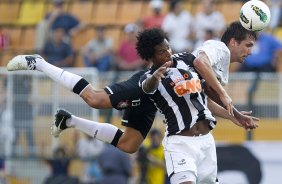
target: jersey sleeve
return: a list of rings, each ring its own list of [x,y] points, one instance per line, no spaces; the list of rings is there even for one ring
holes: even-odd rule
[[[194,67],[193,60],[194,62],[195,56],[192,54],[187,52],[183,52],[181,53],[175,54],[172,56],[173,60],[177,61],[179,60],[183,61],[186,65]]]
[[[144,75],[140,77],[139,86],[145,94],[154,94],[156,90],[156,88],[153,92],[149,93],[145,92],[144,90],[144,86],[146,79],[147,79],[151,76],[153,76],[149,73],[148,73],[144,74]]]
[[[193,54],[196,58],[201,52],[204,52],[207,56],[210,62],[214,72],[215,73],[217,78],[220,82],[222,85],[226,85],[228,83],[229,73],[230,56],[230,52],[226,45],[222,42],[214,40],[210,40],[205,42],[204,43],[201,47],[200,47],[196,49],[193,53]]]
[[[228,55],[229,51],[226,45],[222,42],[214,40],[210,40],[205,42],[204,43],[201,47],[200,47],[196,49],[197,50],[192,53],[197,57],[201,52],[204,52],[208,57],[212,66],[216,65],[219,61],[220,63],[221,58],[224,58],[227,53]]]

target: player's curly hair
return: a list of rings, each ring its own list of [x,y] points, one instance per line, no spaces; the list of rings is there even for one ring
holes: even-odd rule
[[[247,38],[247,36],[254,38],[256,41],[257,39],[257,33],[253,31],[250,31],[246,29],[241,25],[239,21],[238,21],[231,23],[231,24],[226,30],[223,34],[221,38],[221,41],[228,45],[228,44],[232,38],[233,38],[240,43],[242,41]]]
[[[168,38],[165,32],[160,29],[154,28],[150,29],[146,29],[143,31],[138,33],[137,38],[137,42],[136,47],[138,55],[143,59],[147,61],[153,57],[155,52],[155,46],[161,44],[166,38],[168,41]]]

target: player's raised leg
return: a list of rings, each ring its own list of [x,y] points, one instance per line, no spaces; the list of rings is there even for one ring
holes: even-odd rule
[[[55,137],[59,137],[60,133],[64,130],[68,128],[75,128],[91,136],[100,140],[108,143],[115,144],[115,139],[119,139],[123,132],[119,129],[113,125],[106,123],[101,123],[81,118],[78,117],[73,115],[69,112],[64,109],[58,109],[55,115],[55,122],[52,124],[51,129],[51,134]]]
[[[104,142],[109,143],[123,151],[129,153],[133,153],[137,151],[144,139],[140,133],[140,132],[132,128],[126,127],[124,132],[115,126],[111,124],[105,123],[101,123],[81,118],[74,115],[64,109],[58,109],[55,115],[55,120],[51,127],[51,134],[55,137],[59,137],[62,131],[68,128],[74,128],[79,130],[85,133],[94,138],[96,138]]]
[[[86,103],[90,106],[94,108],[113,108],[108,98],[108,94],[100,90],[96,90],[82,77],[73,73],[68,72],[45,61],[43,57],[39,55],[18,55],[9,61],[7,65],[7,71],[26,70],[35,70],[40,71],[44,73],[53,80],[66,88],[71,91],[81,96]]]
[[[51,64],[47,62],[39,55],[18,55],[8,62],[7,66],[7,70],[9,71],[22,70],[36,70],[44,72],[45,74],[55,81],[59,83],[68,89],[78,94],[82,93],[81,92],[81,88],[85,88],[89,83],[84,79],[82,77],[72,73],[66,71]]]

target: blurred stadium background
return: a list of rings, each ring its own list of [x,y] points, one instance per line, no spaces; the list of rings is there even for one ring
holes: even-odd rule
[[[71,153],[75,148],[74,138],[78,135],[71,129],[67,131],[58,139],[52,138],[50,134],[50,126],[57,108],[64,107],[78,116],[103,122],[110,122],[120,127],[120,112],[115,110],[97,110],[89,108],[79,97],[59,86],[39,72],[19,72],[7,73],[5,67],[10,58],[18,54],[33,53],[35,26],[51,8],[51,1],[45,0],[0,0],[0,27],[5,28],[10,36],[10,48],[0,51],[0,107],[1,111],[0,126],[0,153],[3,169],[0,176],[0,183],[5,180],[12,184],[38,184],[43,182],[50,172],[44,160],[52,157],[53,150],[59,145],[64,145]],[[213,133],[218,145],[219,177],[224,184],[268,184],[281,183],[280,178],[282,167],[282,73],[265,73],[261,75],[261,82],[255,93],[248,94],[252,82],[257,76],[253,73],[231,73],[230,82],[226,89],[231,96],[236,107],[242,110],[252,109],[254,115],[260,118],[260,126],[256,131],[248,132],[225,120],[218,119],[218,124]],[[107,25],[107,35],[113,38],[116,48],[121,38],[124,25],[135,21],[140,16],[148,13],[148,1],[112,0],[94,0],[88,1],[66,0],[65,9],[75,15],[88,26],[73,38],[72,43],[77,53],[73,68],[66,68],[72,72],[81,75],[99,89],[116,81],[121,81],[126,79],[133,73],[129,72],[118,73],[114,72],[99,73],[92,68],[83,68],[83,63],[80,56],[79,49],[93,37],[95,25]],[[218,0],[217,7],[224,15],[227,23],[238,19],[237,13],[242,5],[242,1]],[[70,175],[82,179],[85,161],[73,157],[70,167]],[[201,9],[197,0],[184,0],[184,7],[194,15]],[[132,183],[137,183],[139,172],[135,154],[130,155],[134,168]],[[163,132],[164,128],[162,118],[159,114],[153,126]],[[282,28],[277,28],[271,32],[282,41]],[[13,145],[13,141],[16,135],[20,135],[18,141]],[[29,140],[34,139],[31,145]],[[167,8],[167,0],[164,7]]]

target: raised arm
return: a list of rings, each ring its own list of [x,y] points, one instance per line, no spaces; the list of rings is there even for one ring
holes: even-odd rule
[[[146,78],[142,83],[142,88],[144,92],[150,94],[148,93],[153,93],[157,88],[161,79],[165,77],[164,74],[165,76],[166,69],[170,66],[170,62],[166,62],[160,67],[151,75]]]
[[[216,91],[220,98],[223,104],[223,108],[224,106],[232,116],[233,114],[233,110],[232,112],[233,107],[232,100],[219,82],[215,75],[208,57],[203,51],[202,53],[200,53],[194,61],[193,63],[195,68],[197,71],[206,82]]]

